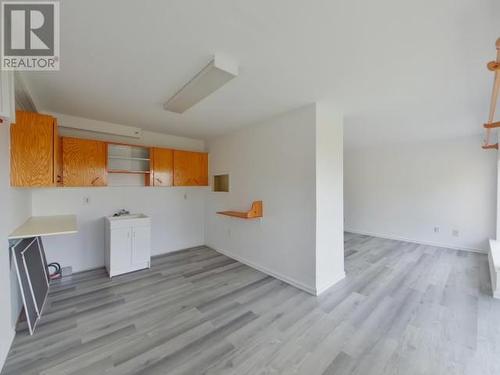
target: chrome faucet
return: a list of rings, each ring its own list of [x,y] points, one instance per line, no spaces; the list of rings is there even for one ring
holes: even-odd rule
[[[112,216],[116,217],[121,216],[130,215],[130,212],[129,211],[124,209],[121,209]]]

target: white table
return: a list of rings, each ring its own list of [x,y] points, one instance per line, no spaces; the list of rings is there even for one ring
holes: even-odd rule
[[[58,215],[56,216],[39,216],[31,217],[23,224],[10,234],[8,238],[10,240],[34,237],[39,237],[59,235],[77,233],[77,220],[75,215]]]
[[[42,237],[77,233],[77,220],[75,215],[59,215],[57,216],[45,216],[31,217],[22,225],[15,230],[8,238],[12,255],[16,268],[28,325],[30,333],[33,334],[36,326],[40,318],[47,298],[50,281],[45,253],[42,242]]]

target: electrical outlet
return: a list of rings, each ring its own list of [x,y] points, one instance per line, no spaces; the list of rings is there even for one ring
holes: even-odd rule
[[[184,193],[184,200],[187,200],[187,193]]]
[[[87,196],[83,198],[83,204],[86,205],[90,205],[90,197]]]
[[[452,236],[457,237],[459,237],[459,230],[457,229],[453,229],[452,232]]]
[[[435,227],[434,228],[434,233],[439,233],[440,232],[440,228],[437,226]]]
[[[72,274],[72,267],[70,266],[66,266],[68,267],[62,267],[61,271],[61,275],[64,277],[73,275]]]

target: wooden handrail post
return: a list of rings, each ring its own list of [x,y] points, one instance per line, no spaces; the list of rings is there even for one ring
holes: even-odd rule
[[[491,129],[495,127],[493,122],[494,120],[496,108],[498,100],[498,96],[500,89],[500,70],[498,67],[500,64],[500,38],[498,38],[496,42],[497,56],[496,61],[488,63],[488,69],[492,70],[493,67],[495,75],[492,94],[491,98],[489,116],[487,124],[485,125],[486,131],[486,135],[484,145],[484,150],[492,147],[487,147],[490,143],[490,135]]]

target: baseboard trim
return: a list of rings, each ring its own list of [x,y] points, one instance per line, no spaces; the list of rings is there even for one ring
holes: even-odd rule
[[[316,288],[316,293],[315,293],[317,296],[321,294],[327,290],[334,286],[339,282],[345,278],[346,276],[345,272],[341,272],[343,273],[333,282],[331,282],[320,287]]]
[[[153,255],[151,255],[151,258],[159,258],[164,256],[173,255],[176,253],[182,252],[184,251],[193,250],[207,246],[204,244],[198,244],[200,245],[196,245],[185,248],[175,249],[177,250],[172,250],[160,253],[156,253]]]
[[[488,250],[476,248],[461,247],[459,246],[449,244],[412,239],[395,235],[365,231],[347,228],[345,228],[345,232],[376,237],[381,238],[401,241],[408,242],[425,245],[451,249],[464,251],[476,253],[487,254]]]
[[[197,245],[191,246],[187,248],[183,248],[169,251],[157,254],[151,255],[151,259],[157,258],[171,254],[175,253],[194,249],[206,246],[203,244],[199,244],[201,245]],[[93,266],[89,268],[82,269],[77,271],[72,271],[74,272],[70,275],[72,276],[77,275],[81,273],[99,270],[105,268],[105,264],[104,264],[97,266]]]
[[[307,285],[294,279],[287,276],[281,274],[261,265],[255,263],[245,258],[220,249],[217,249],[211,246],[207,245],[211,249],[248,266],[271,276],[304,291],[308,293],[316,296],[317,294],[316,288]]]

